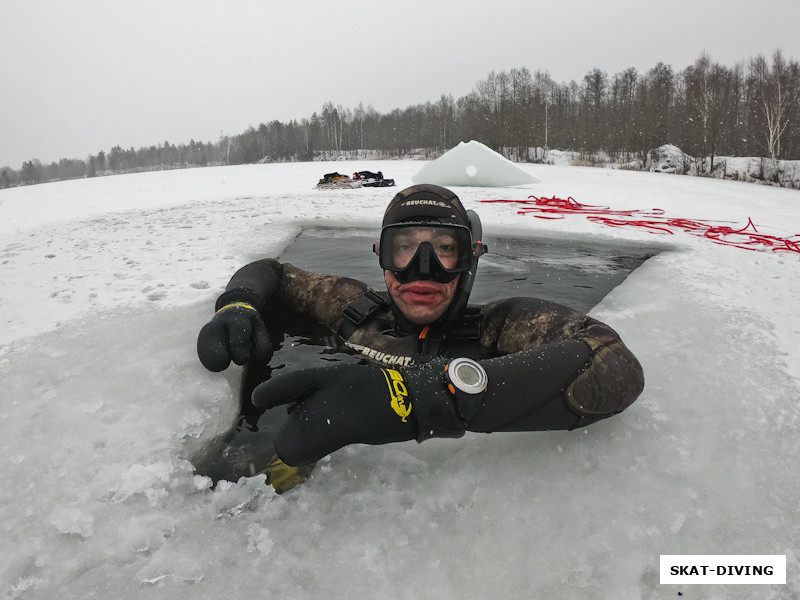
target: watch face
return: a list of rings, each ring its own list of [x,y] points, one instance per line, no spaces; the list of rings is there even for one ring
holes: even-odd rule
[[[456,358],[449,364],[449,374],[452,384],[461,391],[468,394],[478,394],[483,392],[486,388],[488,379],[485,371],[476,361],[466,358]]]
[[[481,373],[472,363],[462,363],[456,366],[454,374],[456,378],[468,386],[475,386],[480,384],[481,378]]]

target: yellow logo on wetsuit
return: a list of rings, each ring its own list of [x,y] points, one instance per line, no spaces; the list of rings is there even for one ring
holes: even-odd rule
[[[400,416],[403,422],[407,422],[407,418],[411,411],[412,407],[411,403],[406,401],[409,399],[409,393],[402,376],[398,371],[390,369],[381,369],[385,376],[391,399],[390,405],[397,415]]]

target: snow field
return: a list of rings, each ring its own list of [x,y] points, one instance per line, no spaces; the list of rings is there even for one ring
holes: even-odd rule
[[[386,203],[421,167],[417,161],[246,166],[129,175],[0,191],[0,323],[0,452],[4,458],[0,491],[0,592],[6,598],[210,598],[267,594],[284,598],[576,598],[677,596],[688,589],[659,585],[660,554],[787,554],[787,586],[695,586],[690,593],[699,598],[791,598],[800,593],[797,463],[800,458],[800,377],[799,256],[726,248],[685,234],[657,236],[635,229],[608,228],[576,216],[554,221],[516,214],[514,205],[478,203],[482,199],[556,196],[619,209],[662,208],[672,216],[745,224],[750,216],[762,232],[785,236],[800,234],[800,197],[797,192],[749,184],[648,173],[524,165],[541,182],[517,188],[455,188],[467,207],[479,211],[486,231],[511,235],[564,237],[662,244],[665,250],[637,270],[590,313],[615,327],[645,367],[646,392],[627,412],[581,431],[494,435],[345,449],[324,460],[310,481],[285,496],[275,496],[259,476],[211,490],[206,479],[194,476],[187,455],[225,430],[236,416],[237,369],[208,374],[195,357],[196,333],[212,314],[214,300],[237,268],[258,257],[278,254],[305,224],[377,227]],[[399,187],[321,192],[312,189],[322,172],[384,171]]]

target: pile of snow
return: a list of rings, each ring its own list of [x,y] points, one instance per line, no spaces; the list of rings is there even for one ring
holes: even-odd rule
[[[523,170],[506,158],[479,142],[473,140],[466,143],[460,142],[458,146],[449,150],[437,159],[426,164],[411,179],[416,184],[424,183],[445,186],[498,187],[505,187],[537,183],[540,181],[528,172]]]
[[[467,207],[479,211],[488,235],[662,244],[665,251],[646,262],[590,312],[616,329],[643,364],[647,385],[641,398],[623,414],[575,432],[511,433],[343,449],[322,462],[308,483],[279,497],[257,477],[211,489],[208,480],[195,476],[187,455],[227,429],[236,415],[237,367],[217,375],[204,370],[195,356],[196,333],[213,313],[214,301],[236,269],[257,257],[280,254],[304,225],[378,228],[385,206],[397,190],[374,188],[320,192],[308,188],[321,171],[357,171],[361,164],[293,164],[175,170],[0,190],[0,316],[0,456],[0,598],[35,600],[55,598],[180,599],[251,597],[364,600],[378,598],[653,598],[701,595],[710,599],[793,598],[800,596],[798,504],[800,449],[800,316],[800,260],[796,254],[740,250],[684,234],[656,236],[635,228],[610,228],[577,215],[551,221],[517,214],[518,206],[479,200],[556,196],[621,210],[663,208],[668,216],[743,225],[750,216],[761,232],[785,236],[800,234],[800,198],[796,191],[724,181],[615,170],[520,165],[546,182],[527,189],[455,188]],[[659,586],[659,558],[663,554],[787,554],[786,586]],[[393,175],[400,189],[411,184],[419,162],[394,161],[373,167]]]
[[[695,162],[693,158],[686,154],[676,146],[671,144],[667,144],[649,151],[646,158],[645,167],[646,171],[674,174],[687,174],[693,168]]]

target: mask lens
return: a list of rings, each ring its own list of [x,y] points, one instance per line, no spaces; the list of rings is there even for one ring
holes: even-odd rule
[[[468,228],[456,226],[408,225],[403,224],[396,226],[388,226],[383,230],[379,247],[379,256],[381,267],[394,272],[415,268],[424,272],[440,270],[449,275],[468,270],[472,260],[472,249],[471,234]]]
[[[392,263],[399,269],[406,268],[417,253],[422,242],[428,242],[440,263],[447,270],[457,269],[459,258],[459,241],[451,231],[433,228],[427,228],[415,227],[397,231],[392,238]]]

